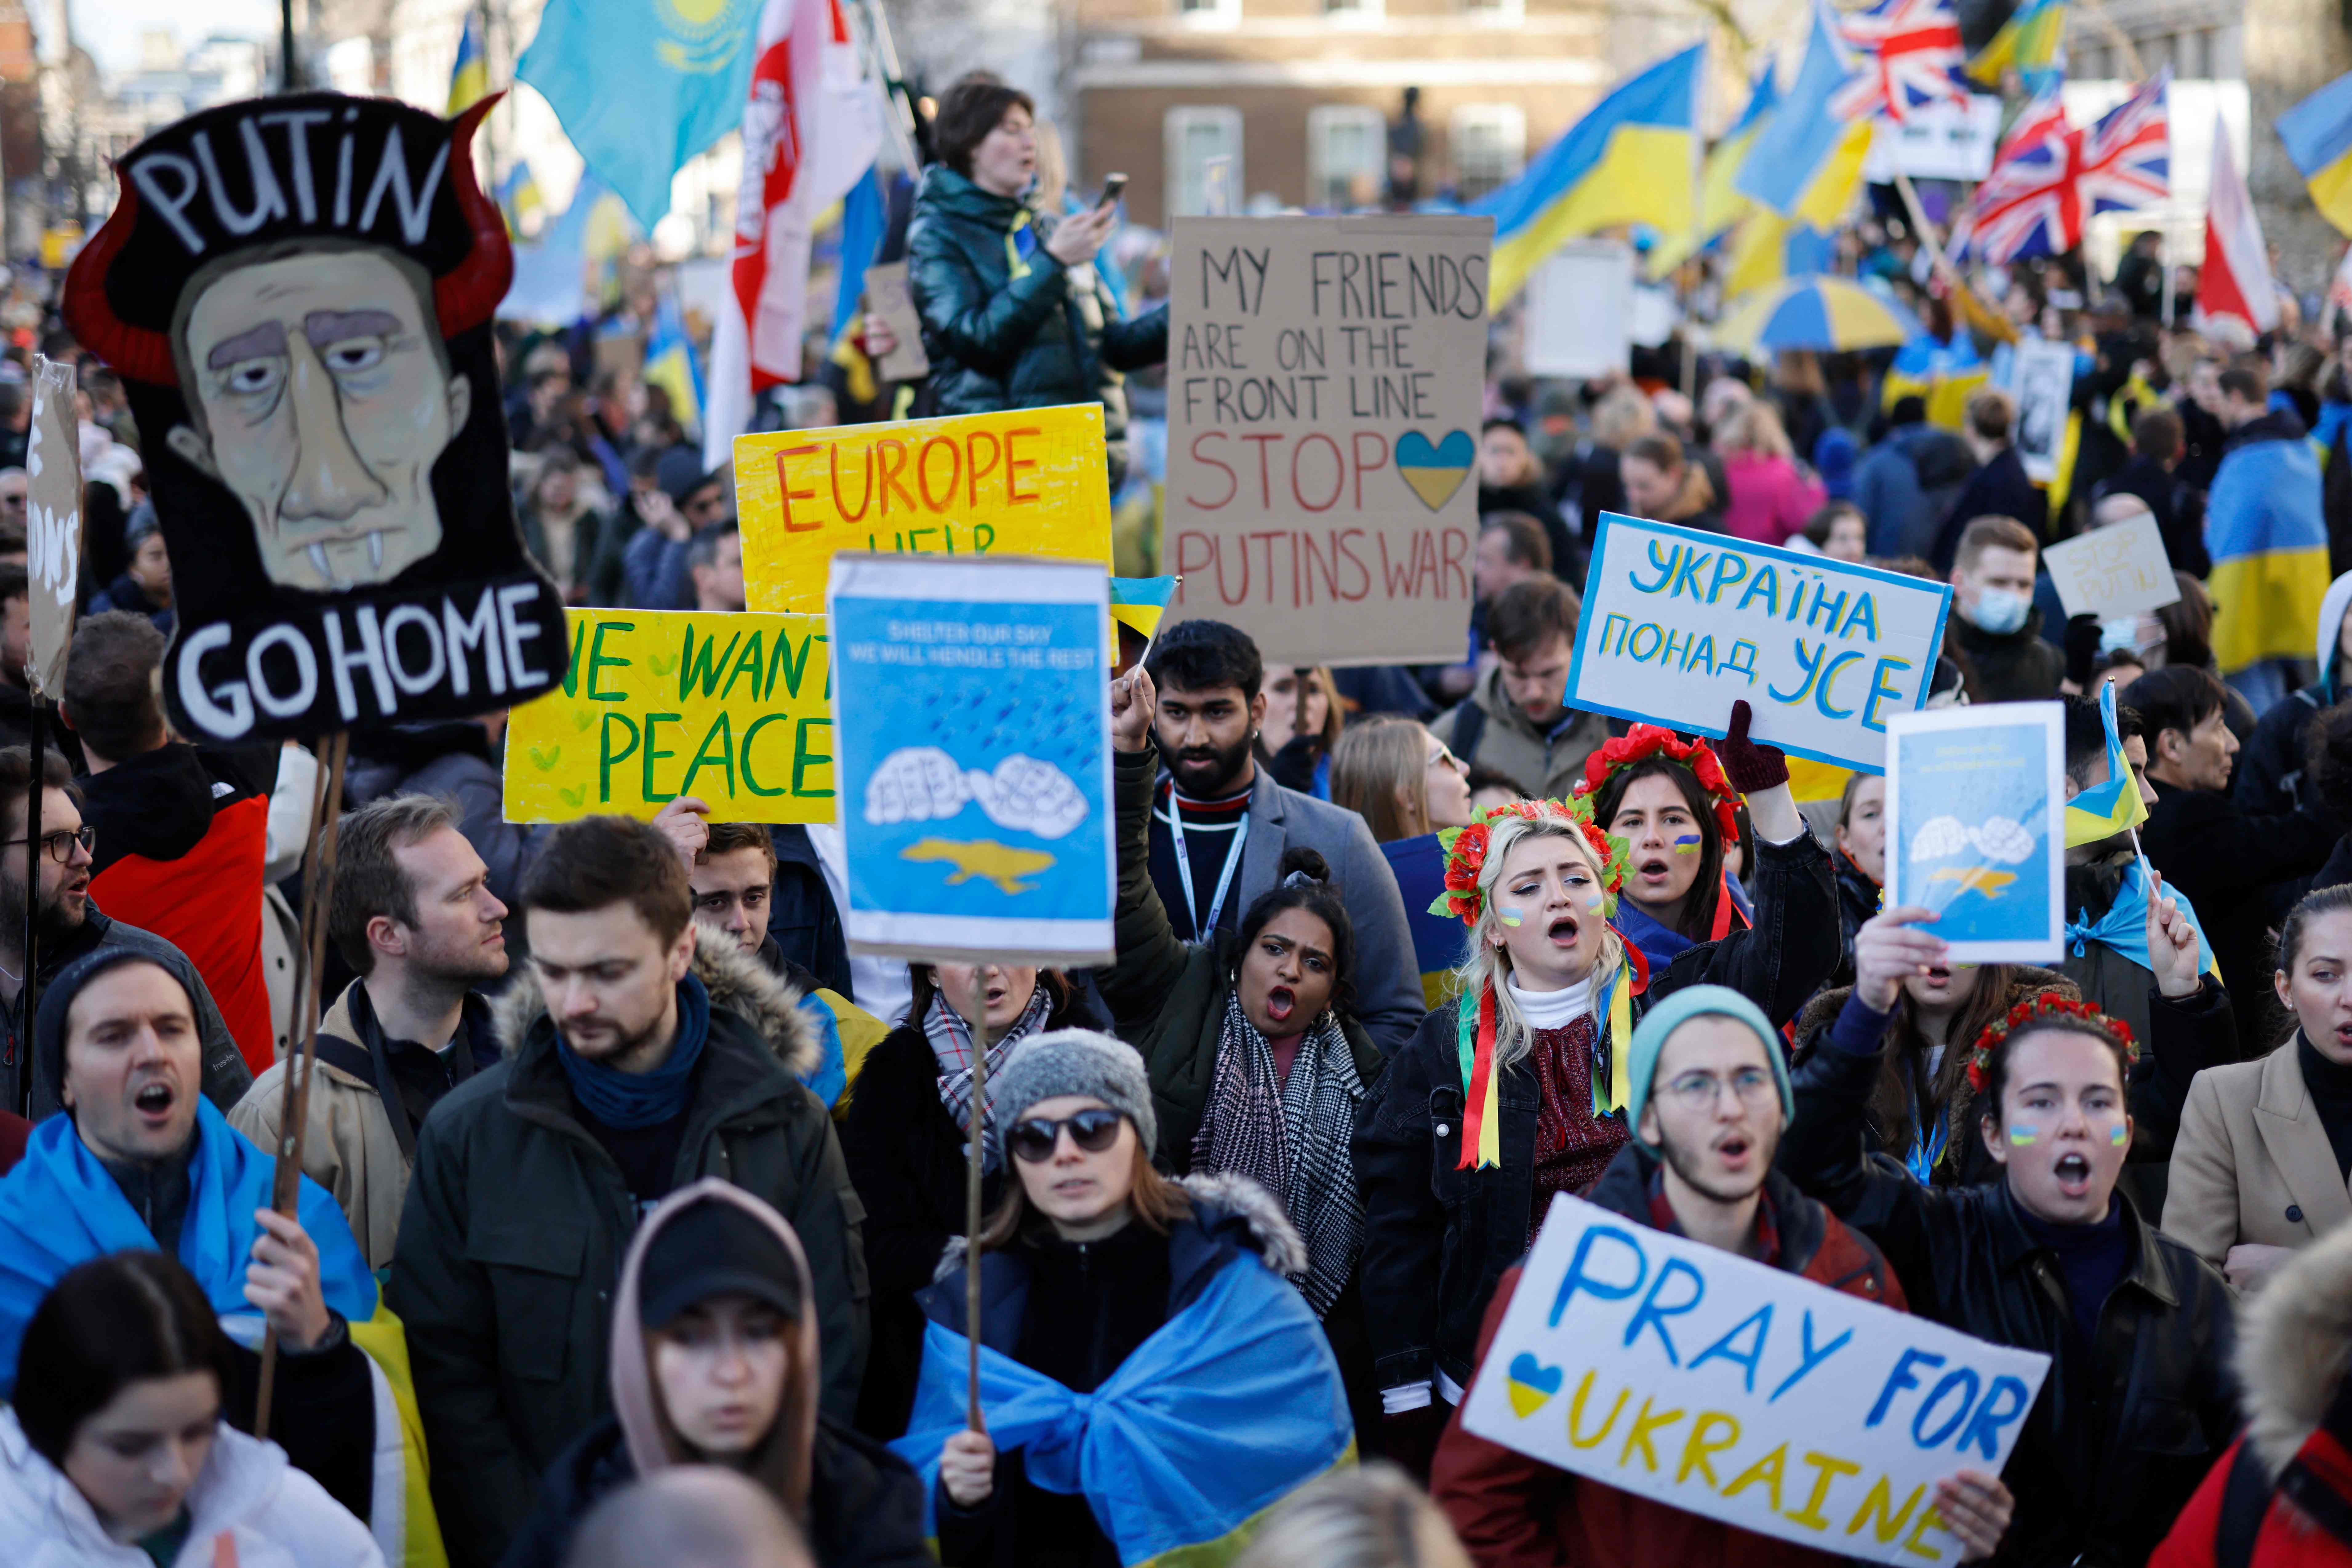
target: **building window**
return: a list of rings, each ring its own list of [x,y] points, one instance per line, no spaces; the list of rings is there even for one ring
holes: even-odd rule
[[[1241,0],[1174,0],[1179,18],[1187,25],[1206,27],[1231,27],[1240,21]]]
[[[1458,198],[1468,202],[1517,177],[1525,162],[1526,129],[1524,111],[1511,104],[1468,104],[1454,110],[1449,132]]]
[[[1372,203],[1379,197],[1385,163],[1386,125],[1380,110],[1369,106],[1322,106],[1310,109],[1308,116],[1308,206],[1346,210]]]
[[[1168,110],[1163,126],[1169,216],[1202,215],[1208,212],[1211,160],[1223,158],[1227,212],[1237,215],[1242,207],[1243,174],[1243,121],[1240,110],[1228,107],[1178,107]]]

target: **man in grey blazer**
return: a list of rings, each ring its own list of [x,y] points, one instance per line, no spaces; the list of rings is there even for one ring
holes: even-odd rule
[[[1155,792],[1150,846],[1152,880],[1180,935],[1197,942],[1217,928],[1235,929],[1251,902],[1273,887],[1286,848],[1302,845],[1323,855],[1353,923],[1358,963],[1354,983],[1359,1017],[1384,1052],[1392,1055],[1411,1040],[1425,1011],[1406,914],[1393,874],[1364,820],[1357,814],[1280,785],[1255,762],[1255,748],[1265,709],[1262,659],[1253,639],[1230,625],[1202,619],[1182,622],[1160,635],[1146,666],[1159,692],[1154,737],[1169,768]]]

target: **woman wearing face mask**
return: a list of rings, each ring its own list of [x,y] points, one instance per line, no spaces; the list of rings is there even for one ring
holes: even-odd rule
[[[2252,1290],[2303,1247],[2352,1218],[2347,1175],[2352,1175],[2352,887],[2334,885],[2305,896],[2282,924],[2273,988],[2294,1024],[2279,1047],[2260,1059],[2207,1068],[2190,1085],[2173,1149],[2163,1228],[2214,1265],[2241,1290]]]
[[[1576,794],[1592,802],[1595,819],[1627,844],[1629,860],[1625,889],[1614,922],[1653,967],[1663,967],[1696,943],[1716,941],[1754,923],[1754,908],[1742,886],[1726,869],[1727,849],[1738,839],[1738,795],[1714,750],[1703,741],[1684,742],[1664,728],[1638,723],[1589,757]]]
[[[1284,1279],[1306,1270],[1305,1247],[1269,1194],[1239,1175],[1168,1181],[1152,1171],[1149,1151],[1160,1141],[1151,1088],[1134,1049],[1102,1034],[1067,1029],[1033,1038],[1013,1055],[994,1091],[1013,1175],[981,1237],[981,1399],[987,1432],[967,1429],[966,1276],[959,1259],[922,1298],[929,1325],[922,1382],[908,1434],[892,1447],[921,1470],[941,1561],[951,1568],[1111,1568],[1168,1554],[1213,1567],[1231,1562],[1241,1523],[1349,1457],[1353,1434],[1337,1367],[1306,1301]]]
[[[2223,1279],[2188,1247],[2158,1233],[2116,1186],[2136,1131],[2126,1094],[2137,1050],[2126,1026],[2047,991],[2011,1010],[1965,1047],[1979,1114],[1968,1131],[2000,1169],[1998,1178],[1970,1186],[1930,1187],[1865,1154],[1869,1109],[1905,978],[1949,963],[1928,910],[1904,906],[1877,915],[1856,937],[1859,980],[1823,1044],[1796,1072],[1797,1117],[1778,1154],[1780,1170],[1884,1250],[1915,1312],[1983,1339],[2053,1357],[2039,1394],[2025,1410],[2006,1478],[2016,1504],[2000,1560],[2021,1563],[2144,1563],[2234,1430],[2231,1299]],[[2195,963],[2194,932],[2182,914],[2158,902],[2159,942]],[[1923,1373],[1921,1388],[1897,1393],[1888,1421],[1910,1423],[1932,1385]]]
[[[1836,962],[1836,928],[1828,858],[1807,833],[1788,792],[1780,752],[1747,742],[1741,711],[1725,750],[1750,791],[1758,837],[1759,896],[1777,901],[1786,917],[1692,946],[1664,965],[1648,965],[1610,922],[1627,879],[1628,846],[1593,823],[1589,799],[1517,803],[1449,836],[1446,907],[1468,930],[1454,999],[1429,1015],[1360,1124],[1353,1150],[1367,1207],[1363,1292],[1389,1426],[1388,1452],[1423,1464],[1446,1412],[1471,1379],[1480,1323],[1498,1279],[1523,1254],[1553,1194],[1587,1188],[1626,1140],[1627,1088],[1616,1065],[1638,1016],[1658,998],[1694,984],[1727,984],[1757,1001],[1778,1026],[1790,1019]]]
[[[1836,827],[1832,866],[1837,889],[1843,950],[1836,982],[1850,984],[1853,973],[1853,940],[1856,930],[1876,913],[1882,900],[1885,854],[1885,779],[1883,775],[1856,773],[1848,778],[1843,793]]]
[[[861,1233],[869,1281],[873,1337],[856,1417],[861,1430],[886,1440],[904,1431],[921,1361],[923,1321],[915,1295],[931,1282],[944,1247],[965,1229],[973,1023],[984,1005],[990,1041],[988,1078],[994,1079],[1015,1044],[1047,1030],[1101,1022],[1073,983],[1057,972],[1019,965],[917,964],[908,967],[913,991],[907,1019],[872,1049],[864,1064],[839,1132],[844,1159],[866,1215]],[[992,1205],[1003,1178],[1001,1146],[992,1135],[984,1194]]]
[[[805,1533],[817,1568],[916,1568],[932,1561],[919,1525],[919,1485],[909,1466],[879,1444],[830,1422],[817,1411],[821,1363],[811,1276],[795,1233],[770,1205],[718,1178],[705,1178],[669,1195],[648,1215],[630,1244],[614,1293],[609,1367],[614,1411],[586,1430],[542,1477],[539,1507],[509,1547],[502,1568],[561,1568],[582,1518],[604,1497],[641,1477],[679,1465],[714,1465],[739,1471],[760,1484]]]
[[[273,1445],[236,1432],[222,1417],[224,1397],[237,1382],[232,1349],[201,1289],[178,1261],[153,1251],[131,1251],[95,1258],[62,1275],[25,1330],[21,1373],[11,1406],[0,1413],[0,1538],[9,1562],[47,1568],[384,1568],[370,1531]]]

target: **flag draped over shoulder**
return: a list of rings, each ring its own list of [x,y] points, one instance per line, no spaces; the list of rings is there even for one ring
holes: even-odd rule
[[[739,122],[753,59],[753,21],[761,0],[702,0],[698,4],[602,4],[597,0],[549,0],[535,37],[517,64],[516,74],[545,97],[583,160],[622,198],[640,225],[649,231],[669,210],[671,179],[680,166]]]
[[[2205,537],[2212,564],[2207,585],[2217,610],[2211,637],[2212,651],[2224,676],[2269,658],[2310,658],[2313,632],[2331,574],[2319,462],[2308,439],[2254,440],[2228,449],[2209,493]]]
[[[2291,160],[2306,183],[2315,205],[2339,230],[2352,235],[2352,73],[2347,73],[2294,105],[2278,118],[2274,127]]]
[[[1529,274],[1565,241],[1607,226],[1639,223],[1675,235],[1692,227],[1697,93],[1704,64],[1705,46],[1695,46],[1619,85],[1531,163],[1519,178],[1469,205],[1467,211],[1496,220],[1489,306],[1504,303],[1517,294]]]
[[[1000,1452],[1022,1450],[1028,1481],[1051,1492],[1083,1495],[1126,1568],[1214,1568],[1235,1556],[1263,1515],[1297,1487],[1354,1458],[1352,1428],[1333,1353],[1303,1295],[1252,1255],[1229,1260],[1194,1300],[1159,1328],[1091,1394],[1082,1395],[989,1346],[980,1350],[981,1394],[990,1437]],[[947,1438],[966,1429],[967,1340],[936,1322],[928,1324],[920,1381],[908,1434],[889,1446],[917,1468],[923,1481],[928,1523],[935,1534],[940,1454]]]
[[[1833,226],[1857,190],[1871,136],[1870,117],[1851,89],[1862,75],[1859,60],[1844,43],[1835,17],[1822,0],[1814,0],[1810,40],[1795,79],[1752,143],[1734,182],[1737,190],[1781,216],[1800,218],[1818,227]]]

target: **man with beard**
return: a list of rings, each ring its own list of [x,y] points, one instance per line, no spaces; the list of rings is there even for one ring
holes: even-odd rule
[[[320,1023],[317,1039],[319,1075],[308,1092],[303,1173],[334,1195],[372,1268],[384,1268],[391,1261],[418,1126],[448,1091],[499,1058],[486,1002],[476,988],[503,977],[509,964],[501,926],[508,909],[489,889],[488,868],[459,831],[455,808],[428,795],[405,795],[373,802],[342,821],[328,929],[338,949],[359,974]],[[265,1150],[278,1148],[287,1066],[282,1060],[264,1072],[229,1114],[230,1122]]]
[[[1237,923],[1239,913],[1276,884],[1286,849],[1299,845],[1322,854],[1353,922],[1359,954],[1357,1015],[1386,1055],[1408,1044],[1426,1012],[1402,900],[1393,874],[1362,816],[1277,784],[1254,754],[1265,708],[1261,656],[1252,639],[1230,625],[1200,618],[1181,623],[1158,637],[1146,665],[1159,693],[1154,734],[1170,772],[1156,793],[1150,831],[1150,875],[1179,935],[1195,943]]]
[[[45,748],[39,850],[37,977],[40,991],[68,964],[102,947],[124,947],[185,963],[185,955],[173,943],[146,931],[109,919],[89,895],[94,835],[81,820],[81,798],[61,756]],[[6,831],[0,847],[0,1108],[23,1108],[31,1091],[30,1116],[36,1122],[60,1109],[52,1085],[34,1088],[26,1068],[32,1032],[26,1012],[23,982],[28,907],[26,806],[33,766],[28,750],[19,746],[0,749],[0,824]],[[233,1106],[251,1085],[251,1075],[210,993],[199,976],[189,986],[200,1046],[202,1093],[218,1108]]]
[[[1876,1247],[1772,1169],[1795,1105],[1778,1032],[1754,1003],[1725,986],[1697,985],[1673,994],[1644,1015],[1629,1050],[1629,1121],[1635,1138],[1618,1151],[1587,1198],[1635,1224],[1746,1257],[1832,1289],[1902,1310],[1902,1288]],[[1479,1564],[1526,1568],[1573,1562],[1597,1568],[1658,1563],[1738,1563],[1752,1568],[1786,1568],[1833,1561],[1811,1548],[1767,1538],[1566,1472],[1465,1431],[1458,1408],[1438,1445],[1431,1491]],[[1990,1556],[2008,1522],[2012,1500],[1998,1477],[1966,1468],[1938,1485],[1936,1505],[1966,1561]],[[1520,1266],[1504,1273],[1485,1320],[1478,1351],[1483,1361],[1519,1282]]]

